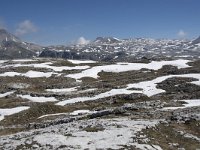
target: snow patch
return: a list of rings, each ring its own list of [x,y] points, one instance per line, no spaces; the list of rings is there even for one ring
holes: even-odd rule
[[[200,85],[200,78],[200,74],[183,74],[181,75],[170,75],[159,77],[153,80],[149,81],[145,81],[137,83],[132,84],[128,84],[128,85],[127,89],[136,88],[142,89],[143,94],[144,94],[150,97],[151,96],[165,92],[165,90],[161,89],[157,89],[156,87],[158,82],[159,83],[162,82],[167,79],[170,78],[177,77],[194,78],[199,80],[199,81],[195,81],[191,82],[193,84]]]
[[[99,94],[93,97],[79,97],[66,100],[61,101],[56,104],[57,105],[59,105],[64,106],[64,105],[73,103],[80,102],[88,101],[97,100],[103,98],[109,97],[122,94],[127,94],[138,93],[142,93],[142,91],[131,90],[123,89],[113,89],[109,91],[104,93]]]
[[[95,88],[83,90],[78,91],[78,89],[77,88],[79,87],[71,87],[73,88],[69,88],[57,89],[46,89],[46,91],[56,93],[67,94],[71,94],[73,92],[80,93],[84,93],[94,91],[98,89],[96,88]]]
[[[90,68],[90,66],[77,66],[73,67],[63,66],[50,66],[54,63],[50,62],[44,62],[46,63],[36,64],[18,64],[3,66],[6,67],[28,67],[41,68],[45,68],[50,69],[56,72],[62,72],[64,70],[81,70]]]
[[[38,117],[38,119],[44,118],[45,117],[54,116],[65,115],[69,113],[56,113],[54,114],[48,114]]]
[[[0,121],[4,119],[4,116],[8,116],[13,114],[21,112],[21,111],[29,109],[30,107],[25,106],[21,106],[21,107],[10,108],[0,109]]]
[[[56,73],[50,72],[44,73],[46,72],[42,72],[34,71],[31,70],[26,73],[11,72],[7,72],[0,74],[1,77],[6,77],[6,76],[10,77],[19,76],[24,76],[30,78],[35,78],[46,77],[46,78],[50,77],[54,74],[58,74]]]
[[[25,99],[27,99],[33,102],[41,102],[39,103],[48,102],[52,102],[59,101],[54,97],[42,97],[44,96],[39,97],[35,97],[28,95],[16,95],[19,97]]]
[[[8,92],[0,94],[0,98],[1,98],[5,97],[14,93],[16,91],[12,91]]]
[[[124,94],[141,93],[146,95],[150,97],[151,96],[165,92],[165,90],[156,88],[157,84],[169,78],[176,77],[185,77],[194,78],[200,80],[200,74],[184,74],[180,75],[170,75],[159,77],[153,80],[149,81],[145,81],[137,83],[132,84],[128,84],[127,87],[128,88],[120,89],[113,89],[107,92],[96,95],[92,97],[79,97],[66,100],[61,101],[56,104],[59,105],[64,106],[64,105],[73,103],[80,102],[96,100],[103,98],[104,98],[116,95]],[[198,85],[200,85],[200,81],[194,81],[190,83],[192,83]],[[140,90],[129,90],[133,88],[142,89]]]
[[[0,60],[0,64],[2,64],[8,61],[6,60]]]
[[[182,107],[166,107],[161,110],[172,110],[181,109],[185,108],[192,107],[200,106],[200,99],[192,99],[190,100],[177,100],[180,101],[187,103],[182,105],[185,105]]]
[[[96,61],[88,60],[67,60],[74,64],[85,64],[98,63]]]
[[[95,113],[95,111],[85,110],[75,110],[77,111],[73,111],[73,112],[69,114],[71,115],[75,115],[86,114],[90,114]]]
[[[16,62],[32,62],[37,61],[39,60],[33,59],[16,59],[11,61]]]
[[[34,141],[41,144],[42,145],[54,145],[54,147],[57,147],[61,145],[66,145],[64,144],[68,143],[67,137],[63,135],[50,133],[43,133],[45,134],[37,135],[35,136],[33,140]]]
[[[56,93],[70,93],[76,91],[77,91],[77,87],[73,87],[71,88],[56,89],[46,89],[46,91]]]

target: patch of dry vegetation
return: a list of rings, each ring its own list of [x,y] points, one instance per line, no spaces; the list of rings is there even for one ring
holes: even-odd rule
[[[147,136],[150,140],[149,144],[161,145],[160,146],[160,147],[167,150],[167,149],[171,149],[174,150],[180,148],[184,148],[187,150],[195,150],[199,148],[200,148],[200,142],[199,142],[194,139],[186,137],[185,136],[180,134],[180,131],[187,133],[187,132],[192,133],[196,133],[196,137],[197,135],[199,138],[200,132],[199,123],[198,121],[194,121],[187,124],[179,124],[175,123],[169,124],[160,124],[157,126],[156,127],[145,130],[143,130],[144,134],[148,135]]]

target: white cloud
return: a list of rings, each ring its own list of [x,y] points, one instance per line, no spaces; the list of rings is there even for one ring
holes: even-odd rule
[[[90,40],[86,40],[84,37],[80,37],[76,42],[76,44],[83,45],[90,43]]]
[[[27,34],[37,32],[38,28],[29,20],[26,20],[18,24],[18,26],[15,32],[15,33],[17,36],[21,36]]]
[[[181,30],[179,30],[178,34],[177,32],[178,37],[183,38],[184,38],[188,35],[187,34],[185,31]]]

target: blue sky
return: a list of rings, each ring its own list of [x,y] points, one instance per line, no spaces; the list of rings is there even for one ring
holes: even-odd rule
[[[0,11],[0,26],[15,34],[26,41],[30,41],[44,45],[63,44],[74,42],[80,37],[84,37],[87,39],[92,40],[99,36],[114,36],[120,38],[133,38],[138,37],[161,38],[194,38],[200,35],[199,29],[200,25],[200,0],[1,0]]]

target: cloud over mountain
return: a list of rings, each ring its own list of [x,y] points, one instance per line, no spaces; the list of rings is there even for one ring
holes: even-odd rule
[[[76,44],[80,45],[84,45],[90,43],[90,40],[85,39],[84,37],[80,37],[76,42]]]
[[[181,30],[179,30],[178,34],[177,32],[178,37],[183,38],[184,38],[188,35],[187,34],[185,31]]]
[[[15,33],[17,36],[21,36],[26,34],[33,33],[38,31],[38,28],[29,20],[25,20],[23,21],[20,23],[19,23],[17,28],[15,32]]]

